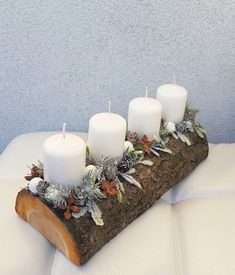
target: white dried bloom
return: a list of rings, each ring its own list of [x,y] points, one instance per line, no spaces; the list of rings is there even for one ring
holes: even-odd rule
[[[133,144],[129,141],[125,141],[124,146],[124,152],[127,152],[128,153],[134,150]]]
[[[171,121],[167,121],[169,122],[165,122],[165,124],[164,124],[167,131],[171,133],[175,132],[176,128],[175,127],[175,123]]]

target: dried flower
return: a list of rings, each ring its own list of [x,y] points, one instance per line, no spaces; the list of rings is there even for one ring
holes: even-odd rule
[[[145,134],[141,140],[140,139],[140,144],[142,145],[144,152],[148,155],[152,154],[151,153],[151,146],[155,143],[157,142],[154,140],[148,140],[148,138]]]
[[[107,195],[108,196],[116,196],[118,193],[118,191],[116,187],[116,182],[117,184],[116,180],[109,181],[107,180],[103,180],[101,184],[101,186],[103,190]]]
[[[72,213],[79,213],[80,211],[80,206],[74,204],[76,200],[76,199],[70,196],[66,199],[67,205],[65,205],[63,204],[59,206],[59,209],[64,210],[65,210],[64,215],[65,220],[70,220],[72,217]]]

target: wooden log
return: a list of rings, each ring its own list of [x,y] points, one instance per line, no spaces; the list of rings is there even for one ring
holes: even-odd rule
[[[16,201],[16,211],[20,217],[31,224],[39,231],[69,259],[77,265],[82,265],[88,260],[103,246],[120,232],[129,224],[141,214],[145,211],[168,190],[179,182],[195,169],[197,165],[207,157],[208,153],[208,144],[206,138],[202,139],[194,133],[189,134],[192,145],[188,146],[180,141],[171,138],[168,143],[168,148],[172,149],[173,155],[162,152],[160,158],[153,155],[149,158],[154,162],[153,166],[144,166],[140,164],[136,166],[135,178],[140,182],[143,188],[140,189],[124,181],[125,192],[122,203],[117,202],[116,198],[110,197],[105,200],[99,201],[98,205],[103,214],[104,226],[97,226],[89,215],[76,219],[72,219],[68,221],[64,220],[63,216],[60,210],[54,208],[37,196],[33,196],[30,192],[23,190],[18,193]]]

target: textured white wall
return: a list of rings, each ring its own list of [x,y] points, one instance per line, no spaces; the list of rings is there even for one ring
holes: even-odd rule
[[[210,142],[235,142],[235,4],[233,0],[155,0],[134,0],[130,1],[122,0],[82,0],[40,0],[1,0],[0,8],[0,151],[15,136],[25,132],[60,129],[63,121],[67,121],[69,130],[87,130],[89,117],[107,108],[107,101],[111,98],[114,111],[126,116],[129,99],[143,94],[144,87],[148,83],[152,96],[160,84],[171,81],[171,72],[173,68],[176,72],[177,81],[188,89],[191,103],[201,109],[200,120],[208,130],[208,134]]]

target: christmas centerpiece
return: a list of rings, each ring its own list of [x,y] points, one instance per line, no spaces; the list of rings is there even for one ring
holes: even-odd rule
[[[104,245],[147,209],[168,190],[179,182],[191,172],[208,154],[208,145],[204,130],[195,119],[195,115],[199,111],[186,105],[187,91],[182,87],[174,84],[172,97],[172,86],[158,88],[158,100],[146,96],[134,99],[129,103],[128,126],[128,131],[126,131],[126,120],[119,115],[109,112],[95,115],[90,120],[87,144],[77,136],[65,133],[65,125],[61,134],[55,135],[46,140],[43,147],[44,161],[30,166],[30,172],[25,178],[28,182],[28,186],[18,193],[16,201],[16,212],[24,219],[30,223],[73,262],[78,265],[82,265]]]

